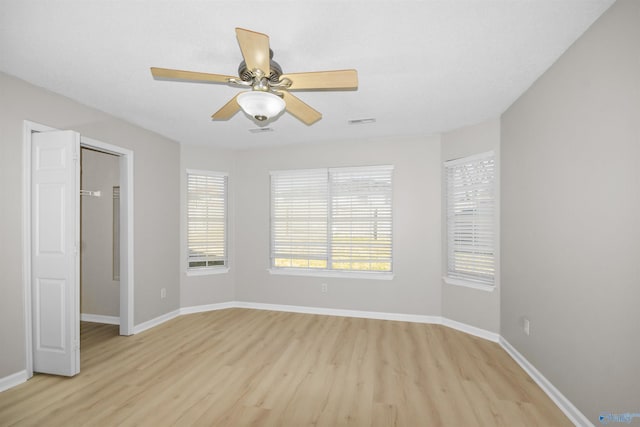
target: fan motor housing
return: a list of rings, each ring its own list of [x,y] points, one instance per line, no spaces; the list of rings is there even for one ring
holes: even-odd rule
[[[268,77],[269,81],[276,83],[280,81],[280,77],[283,73],[281,66],[273,60],[273,50],[269,49],[270,59],[270,73]],[[248,69],[244,60],[239,64],[238,70],[238,74],[241,80],[244,81],[250,82],[253,80],[253,76],[252,71]]]

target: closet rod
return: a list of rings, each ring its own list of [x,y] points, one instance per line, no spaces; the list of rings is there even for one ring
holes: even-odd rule
[[[80,190],[80,195],[83,196],[101,197],[101,192],[100,190],[96,191],[86,190]]]

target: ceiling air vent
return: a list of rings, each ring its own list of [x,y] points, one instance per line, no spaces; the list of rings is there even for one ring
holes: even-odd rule
[[[351,125],[357,125],[375,123],[377,119],[373,118],[364,118],[362,119],[358,119],[348,120],[348,124]]]
[[[256,134],[271,132],[275,131],[273,130],[275,129],[268,127],[264,127],[266,128],[255,128],[249,129],[249,132]]]

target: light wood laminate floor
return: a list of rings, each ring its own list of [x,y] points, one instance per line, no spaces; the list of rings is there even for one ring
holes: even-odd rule
[[[167,426],[171,425],[234,426],[343,426],[568,426],[572,424],[542,391],[499,345],[438,325],[434,325],[241,309],[226,310],[181,316],[145,332],[129,337],[119,337],[117,326],[82,323],[81,374],[68,378],[37,374],[25,383],[0,394],[0,425],[66,426],[83,425],[109,426],[130,425]]]

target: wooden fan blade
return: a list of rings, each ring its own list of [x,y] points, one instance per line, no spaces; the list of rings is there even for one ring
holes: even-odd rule
[[[306,124],[311,125],[322,118],[322,114],[311,107],[293,95],[285,91],[282,91],[283,97],[286,104],[286,110],[294,116]]]
[[[187,81],[207,82],[214,83],[228,83],[230,78],[236,78],[232,76],[205,73],[170,69],[151,67],[151,72],[154,78],[167,79],[171,79]]]
[[[270,56],[269,37],[265,34],[260,33],[240,28],[236,28],[236,33],[240,48],[248,70],[251,71],[258,69],[262,70],[268,78],[270,72]]]
[[[240,93],[235,96],[221,108],[215,113],[211,116],[213,120],[228,120],[233,116],[240,110],[240,106],[237,102],[237,98],[240,94]]]
[[[353,68],[348,70],[342,70],[318,72],[294,73],[281,75],[281,79],[286,78],[291,79],[292,85],[286,90],[336,90],[357,89],[358,83],[357,71]]]

